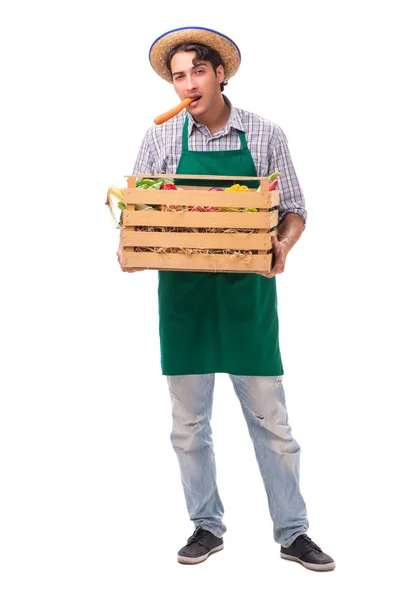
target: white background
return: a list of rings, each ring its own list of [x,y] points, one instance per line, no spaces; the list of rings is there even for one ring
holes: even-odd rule
[[[396,89],[399,52],[393,2],[315,1],[246,2],[235,8],[212,2],[156,5],[123,1],[15,2],[1,8],[1,175],[2,181],[1,256],[2,262],[1,359],[0,588],[2,599],[116,599],[255,597],[346,598],[388,594],[398,583],[397,554],[399,530],[397,485],[398,473],[398,247],[399,191],[398,178],[399,100]],[[176,457],[170,444],[170,400],[158,360],[157,273],[123,274],[115,258],[118,237],[104,203],[109,184],[123,185],[132,170],[141,139],[155,116],[178,103],[174,91],[153,72],[148,62],[148,48],[166,30],[187,25],[214,27],[235,40],[242,52],[242,66],[225,90],[232,103],[277,122],[285,132],[310,213],[306,232],[288,258],[286,271],[278,279],[284,379],[291,426],[302,448],[301,485],[310,516],[310,536],[336,559],[337,570],[321,575],[280,559],[264,491],[242,413],[227,376],[217,376],[213,423],[219,489],[225,508],[225,550],[195,568],[178,565],[175,554],[194,530],[186,512]]]

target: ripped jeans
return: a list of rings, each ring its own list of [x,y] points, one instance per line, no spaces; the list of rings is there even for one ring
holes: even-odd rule
[[[282,377],[270,376],[230,376],[242,409],[254,447],[257,461],[267,495],[270,514],[273,522],[274,541],[287,548],[296,537],[309,529],[305,503],[299,489],[299,469],[300,447],[292,435],[288,420]],[[201,526],[220,538],[226,531],[223,520],[224,509],[217,489],[215,460],[210,423],[211,419],[215,374],[198,375],[167,376],[172,404],[173,427],[171,435],[171,442],[177,455],[189,517],[195,526]]]

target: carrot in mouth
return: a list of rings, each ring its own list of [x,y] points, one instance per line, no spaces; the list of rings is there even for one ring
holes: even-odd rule
[[[174,108],[162,114],[154,119],[154,124],[158,125],[162,124],[176,115],[194,101],[199,98],[192,97],[190,98],[186,98],[178,105]]]

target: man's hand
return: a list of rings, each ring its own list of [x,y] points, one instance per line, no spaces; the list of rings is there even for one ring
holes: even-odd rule
[[[273,253],[272,268],[270,272],[259,272],[259,274],[267,278],[271,278],[278,274],[283,272],[285,267],[286,259],[289,249],[286,243],[286,238],[279,242],[275,236],[271,235]]]
[[[146,270],[144,268],[132,269],[133,268],[126,269],[124,268],[122,260],[122,253],[123,249],[122,240],[122,232],[124,228],[121,228],[119,246],[116,254],[117,254],[118,261],[120,266],[121,270],[125,272],[135,272],[142,271]]]
[[[280,224],[276,236],[271,235],[272,247],[273,253],[272,268],[270,272],[268,273],[263,272],[258,274],[268,278],[271,278],[278,274],[283,272],[285,267],[286,259],[288,253],[301,236],[304,228],[304,224],[302,218],[297,214],[293,213],[289,213]],[[278,242],[277,235],[280,238]]]

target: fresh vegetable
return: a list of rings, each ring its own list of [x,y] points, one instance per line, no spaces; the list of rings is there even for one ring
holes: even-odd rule
[[[162,188],[163,185],[170,184],[174,184],[172,183],[174,182],[169,179],[159,178],[155,179],[137,179],[136,182],[136,188],[139,189],[154,189],[158,190]]]
[[[124,189],[116,186],[110,186],[108,189],[106,204],[109,208],[114,222],[118,228],[122,228],[123,218],[122,213],[127,207],[124,201]],[[150,177],[146,179],[136,179],[136,189],[177,189],[170,179],[158,178],[151,179]],[[161,210],[160,205],[142,204],[136,204],[136,210]],[[113,206],[111,198],[111,195],[115,196],[118,200],[117,207],[121,211],[119,221],[117,219],[113,211]]]
[[[146,189],[161,181],[161,185],[162,184],[164,180],[154,179],[137,179],[136,182],[136,187]]]
[[[188,98],[184,99],[181,103],[174,108],[160,115],[154,119],[154,124],[159,125],[165,122],[175,116],[185,108],[192,102],[198,98],[191,97],[193,98]]]
[[[111,186],[108,191],[106,204],[108,204],[114,221],[118,227],[122,227],[123,217],[122,213],[127,207],[124,201],[124,190],[115,186]],[[184,188],[175,187],[174,180],[161,178],[146,178],[142,179],[136,179],[136,189],[161,190],[167,191],[171,190],[180,191],[185,191]],[[258,212],[257,208],[233,208],[223,207],[217,208],[214,206],[188,206],[187,210],[191,212],[212,212],[223,211],[246,212]],[[153,205],[147,204],[136,204],[136,210],[151,210],[166,211],[171,210],[171,206],[166,204],[160,205]],[[246,185],[234,184],[230,188],[212,187],[207,191],[226,191],[243,192],[250,191]],[[119,222],[117,220],[112,210],[111,194],[117,197],[118,201],[117,206],[121,212]],[[278,173],[277,172],[269,176],[270,181],[276,179],[270,185],[270,189],[276,189]],[[184,206],[173,205],[172,209],[176,211],[185,210]]]
[[[277,187],[278,183],[278,179],[276,179],[271,183],[269,185],[269,191],[273,191]]]
[[[274,172],[268,176],[269,181],[271,182],[277,179],[280,175],[280,173],[276,171],[277,172]]]
[[[123,201],[124,193],[123,189],[116,186],[110,186],[108,189],[106,201],[105,203],[108,207],[110,211],[111,216],[116,227],[121,227],[114,213],[113,207],[113,203],[111,197],[112,195],[116,197],[119,201],[118,202],[118,206],[119,208],[121,203],[126,209],[126,206]]]
[[[225,189],[225,191],[230,192],[244,192],[249,191],[249,188],[247,186],[238,184],[235,184],[230,187]]]
[[[123,200],[124,196],[124,194],[123,189],[115,186],[110,186],[108,189],[106,204],[108,204],[110,200],[110,196],[111,194],[115,196],[120,200]]]
[[[219,209],[222,211],[244,212],[258,212],[258,209],[254,208],[246,208],[248,207],[240,208],[227,207],[223,207]],[[244,185],[236,184],[235,184],[230,187],[225,189],[224,191],[229,192],[246,192],[250,191],[248,187]]]
[[[139,189],[153,190],[168,189],[176,189],[175,184],[174,186],[173,180],[161,178],[156,178],[154,179],[149,178],[145,179],[136,179],[136,188]],[[161,205],[154,205],[148,204],[148,206],[156,210],[161,210]],[[166,186],[173,186],[172,188]]]

